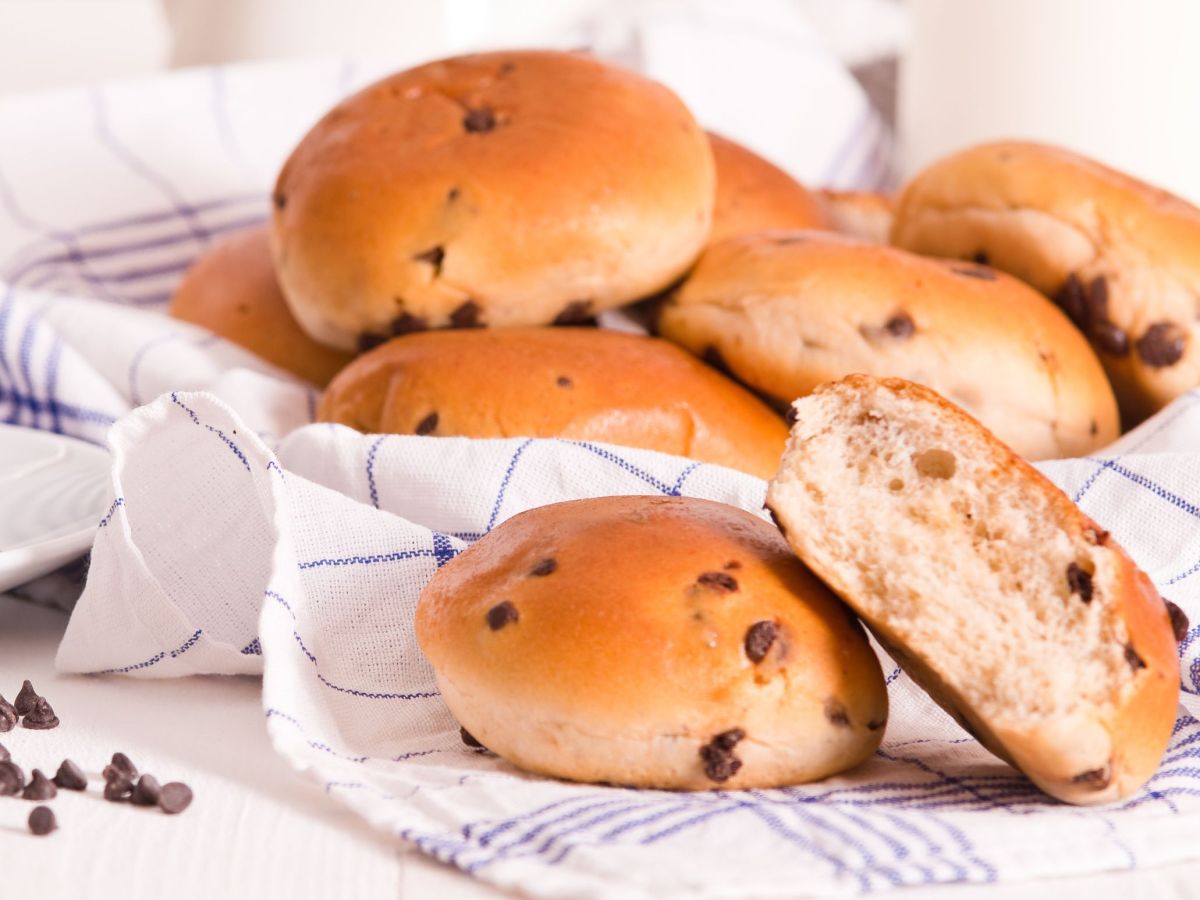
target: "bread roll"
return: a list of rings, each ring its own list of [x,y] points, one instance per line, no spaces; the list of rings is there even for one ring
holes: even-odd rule
[[[1082,455],[1110,442],[1118,435],[1118,418],[1113,394],[1091,349],[1062,313],[1047,300],[1017,280],[981,266],[932,260],[834,235],[815,232],[775,232],[730,239],[707,250],[688,279],[663,307],[658,325],[663,336],[727,368],[740,382],[786,403],[808,393],[822,383],[855,372],[901,376],[933,387],[974,415],[1030,459]]]
[[[172,297],[168,313],[174,317],[203,327],[312,383],[323,386],[350,361],[352,355],[331,349],[312,340],[297,324],[282,295],[275,276],[269,249],[268,228],[264,225],[221,238],[192,265]]]
[[[302,140],[279,174],[274,196],[273,251],[281,283],[295,316],[314,339],[344,350],[369,347],[392,335],[436,327],[512,326],[571,322],[654,293],[674,281],[693,261],[708,238],[714,199],[714,167],[707,139],[685,106],[666,87],[583,54],[538,51],[485,53],[434,62],[384,79],[339,103]]]
[[[816,195],[826,217],[835,231],[876,244],[888,244],[894,215],[894,200],[885,194],[865,192],[822,190]]]
[[[1104,530],[1077,509],[1065,495],[970,417],[925,387],[899,380],[852,376],[799,400],[788,451],[768,493],[768,505],[796,553],[854,609],[907,671],[992,752],[1017,767],[1049,795],[1071,803],[1097,805],[1130,796],[1154,773],[1173,729],[1179,686],[1179,664],[1170,614],[1147,577]]]
[[[820,779],[868,759],[880,743],[887,714],[887,694],[877,660],[856,620],[794,557],[774,527],[745,511],[709,501],[685,498],[630,496],[564,502],[530,510],[507,521],[439,570],[420,596],[416,620],[417,639],[435,671],[443,699],[469,735],[510,762],[535,773],[574,780],[666,789],[766,788]]]
[[[1093,343],[1110,377],[1128,424],[1136,424],[1200,382],[1200,211],[1174,196],[1063,149],[1026,143],[1004,142],[975,147],[937,162],[918,175],[901,194],[892,237],[894,244],[916,252],[948,257],[979,258],[1022,279],[1057,301]]]
[[[816,196],[781,169],[741,145],[709,131],[708,135],[716,167],[716,199],[709,242],[714,243],[730,236],[771,229],[788,228],[827,228],[830,224]]]
[[[478,437],[553,437],[606,442],[655,450],[728,466],[766,478],[775,470],[788,432],[782,420],[750,393],[663,340],[596,329],[521,328],[517,329],[430,332],[397,338],[357,359],[332,382],[319,405],[318,420],[344,424],[366,432]]]

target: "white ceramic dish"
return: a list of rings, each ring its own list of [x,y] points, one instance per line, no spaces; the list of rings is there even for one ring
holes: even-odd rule
[[[47,432],[0,424],[0,592],[51,571],[88,551],[100,519],[105,513],[108,499],[109,455],[105,450],[84,442]]]

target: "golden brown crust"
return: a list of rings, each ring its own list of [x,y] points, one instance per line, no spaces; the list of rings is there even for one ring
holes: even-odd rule
[[[658,327],[663,336],[699,355],[719,358],[740,382],[787,403],[825,382],[855,372],[900,376],[924,382],[964,407],[1030,459],[1082,455],[1115,440],[1119,432],[1116,404],[1102,369],[1085,341],[1054,305],[1013,278],[977,265],[937,261],[820,232],[775,232],[734,238],[708,248],[687,280],[662,308]]]
[[[516,329],[428,332],[395,339],[358,359],[330,384],[319,407],[318,420],[337,422],[371,433],[417,433],[479,437],[551,437],[608,442],[690,457],[767,477],[776,469],[788,432],[782,420],[751,394],[672,345],[657,339],[596,329],[524,328]]]
[[[706,137],[682,103],[664,86],[582,54],[533,51],[476,54],[439,61],[391,76],[346,99],[326,115],[299,144],[281,172],[276,186],[273,249],[282,287],[301,325],[317,340],[342,348],[422,327],[545,325],[560,317],[577,318],[653,294],[673,281],[690,265],[708,237],[714,194],[714,166]]]
[[[817,198],[802,185],[785,172],[747,148],[710,131],[708,135],[716,167],[716,197],[709,243],[715,243],[727,237],[771,229],[794,228],[827,228],[831,226]]]
[[[174,317],[203,327],[253,352],[269,362],[312,383],[323,386],[354,357],[350,354],[331,349],[312,340],[297,324],[284,299],[275,276],[269,249],[268,229],[265,225],[221,238],[192,265],[172,297],[168,313]]]
[[[972,148],[939,161],[919,174],[902,192],[892,233],[892,243],[916,252],[967,259],[983,253],[990,264],[1020,277],[1047,295],[1058,298],[1099,351],[1130,424],[1149,415],[1200,382],[1200,210],[1163,191],[1063,149],[1030,143],[1002,142]],[[1073,275],[1080,288],[1067,285]]]
[[[838,232],[876,244],[888,244],[893,221],[895,202],[892,197],[880,193],[849,191],[836,191],[824,189],[817,193],[817,197],[832,228]]]
[[[887,695],[877,661],[852,615],[799,563],[771,525],[735,507],[690,498],[612,497],[543,506],[510,519],[438,571],[419,599],[416,623],[418,641],[435,670],[443,696],[460,723],[484,745],[525,769],[550,776],[644,787],[687,789],[773,787],[821,778],[862,762],[879,746],[887,713]],[[721,734],[743,732],[728,752],[701,751]],[[720,767],[734,758],[742,764],[734,773]]]

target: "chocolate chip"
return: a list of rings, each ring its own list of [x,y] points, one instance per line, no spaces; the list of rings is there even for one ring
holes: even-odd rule
[[[57,727],[61,723],[48,701],[43,697],[38,697],[33,707],[22,719],[22,725],[26,728],[36,730],[45,730]]]
[[[460,736],[463,743],[467,746],[476,749],[486,750],[487,748],[470,733],[464,727],[460,727]]]
[[[415,429],[415,434],[421,436],[429,435],[435,431],[438,425],[439,419],[439,414],[435,411],[429,414],[418,423]]]
[[[914,465],[920,475],[937,479],[948,479],[956,473],[956,457],[950,452],[941,448],[932,448],[913,455]]]
[[[979,267],[974,268],[954,267],[952,270],[956,275],[988,281],[992,281],[996,280],[996,276],[994,272],[987,268]]]
[[[469,109],[463,119],[463,126],[468,133],[487,133],[496,127],[496,121],[494,113],[489,107],[480,107]]]
[[[824,713],[828,721],[833,725],[839,727],[850,727],[851,723],[850,716],[844,705],[835,698],[831,697],[825,701],[824,708]]]
[[[884,326],[884,330],[893,337],[899,339],[909,339],[915,332],[915,324],[910,315],[905,312],[898,312],[888,319]]]
[[[35,768],[32,772],[31,779],[24,789],[21,795],[23,799],[37,801],[48,800],[57,796],[57,788],[44,774],[41,770]]]
[[[699,753],[704,765],[704,772],[709,779],[719,783],[727,781],[737,773],[742,766],[742,761],[733,754],[734,749],[739,742],[745,738],[745,732],[738,727],[721,733],[713,737],[709,743],[700,748]]]
[[[128,756],[120,752],[116,752],[107,766],[103,769],[102,774],[105,781],[119,780],[134,781],[138,776],[138,771],[135,765]]]
[[[867,727],[869,731],[874,731],[884,727],[886,723],[886,719],[879,719],[877,720],[872,720],[867,723]]]
[[[433,267],[435,277],[440,276],[445,255],[444,247],[438,245],[430,249],[414,255],[413,259],[420,262],[429,263]]]
[[[32,810],[28,819],[28,827],[31,833],[38,836],[44,836],[56,830],[57,825],[54,813],[49,807],[39,806]]]
[[[394,318],[391,324],[392,335],[397,336],[424,331],[428,329],[428,324],[425,319],[406,312]]]
[[[512,623],[516,623],[519,619],[519,614],[515,606],[510,601],[504,601],[489,609],[486,615],[486,621],[492,631],[496,631]]]
[[[35,704],[39,697],[29,680],[25,680],[15,700],[14,707],[18,715],[23,716],[27,715],[33,709]]]
[[[1189,621],[1187,616],[1181,608],[1171,601],[1164,598],[1164,603],[1166,607],[1177,643],[1181,643],[1185,638],[1189,629]]]
[[[134,805],[145,806],[154,806],[159,803],[162,789],[155,777],[146,773],[139,778],[133,790],[130,800]]]
[[[103,796],[105,800],[112,802],[124,802],[131,796],[134,789],[134,785],[132,781],[124,778],[115,778],[106,781],[103,791]]]
[[[86,777],[78,765],[69,759],[65,759],[60,765],[53,780],[58,787],[68,790],[81,791],[86,789],[87,785]]]
[[[1076,274],[1071,273],[1053,299],[1077,326],[1082,327],[1086,326],[1087,314],[1083,286]]]
[[[272,198],[275,209],[281,211],[286,207],[287,201],[286,195],[282,193],[275,193]]]
[[[458,329],[477,328],[485,327],[481,317],[482,309],[474,300],[467,300],[452,311],[450,317],[451,327]]]
[[[1086,315],[1089,321],[1095,323],[1108,321],[1108,306],[1109,294],[1106,277],[1102,276],[1096,276],[1089,285],[1085,300]]]
[[[1152,324],[1136,343],[1137,353],[1147,365],[1156,368],[1169,367],[1178,362],[1184,353],[1186,338],[1184,330],[1174,322],[1166,321]]]
[[[1124,654],[1125,658],[1131,669],[1135,672],[1147,666],[1131,644],[1125,645]]]
[[[571,301],[554,319],[553,324],[557,326],[586,324],[591,321],[593,301],[589,299]]]
[[[0,762],[0,796],[14,796],[20,793],[25,784],[24,772],[14,763],[8,760]]]
[[[10,703],[2,696],[0,696],[0,733],[4,733],[12,730],[15,726],[18,720],[19,716],[14,706]]]
[[[553,557],[543,559],[529,572],[533,576],[546,576],[554,573],[557,569],[557,561]]]
[[[989,257],[987,253],[982,250],[975,252],[972,258],[974,262],[980,265],[989,265]]]
[[[1110,321],[1092,322],[1089,330],[1092,341],[1097,348],[1111,356],[1123,357],[1129,354],[1129,342],[1127,333]]]
[[[558,376],[556,383],[558,387],[568,389],[573,387],[573,382],[571,378],[567,376]]]
[[[381,345],[387,341],[388,337],[377,333],[369,332],[364,332],[359,335],[357,341],[357,345],[360,352],[365,353]]]
[[[710,571],[701,574],[697,579],[697,583],[722,593],[729,593],[736,592],[739,587],[737,580],[733,577],[724,572]]]
[[[172,782],[162,786],[159,801],[159,805],[163,812],[172,815],[182,812],[190,805],[193,799],[193,792],[186,784],[178,782]]]
[[[1078,594],[1085,604],[1090,603],[1093,597],[1093,577],[1076,563],[1072,562],[1067,566],[1066,576],[1070,594]]]
[[[756,664],[762,661],[767,655],[776,639],[778,631],[777,625],[773,621],[765,620],[754,623],[747,631],[744,640],[744,647],[747,658],[752,662]]]
[[[1072,777],[1070,781],[1074,784],[1084,785],[1090,789],[1097,790],[1104,789],[1110,784],[1111,778],[1111,768],[1107,765],[1103,767],[1082,772]]]

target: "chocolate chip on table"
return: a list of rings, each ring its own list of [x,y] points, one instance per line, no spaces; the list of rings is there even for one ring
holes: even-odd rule
[[[10,703],[2,696],[0,696],[0,733],[4,733],[12,730],[17,724],[19,716],[14,706]]]
[[[721,733],[713,737],[709,743],[700,748],[699,753],[704,765],[704,772],[709,779],[718,783],[726,782],[742,768],[742,761],[735,756],[733,752],[737,744],[745,738],[745,732],[738,727]]]
[[[1135,672],[1147,666],[1131,644],[1125,646],[1124,652],[1125,658],[1131,669]]]
[[[28,826],[31,833],[38,836],[44,836],[56,830],[57,824],[53,811],[48,806],[39,806],[30,812],[28,820]]]
[[[1189,629],[1189,621],[1187,616],[1181,608],[1171,601],[1164,598],[1164,603],[1166,607],[1177,643],[1181,643],[1185,638]]]
[[[959,267],[952,268],[953,272],[958,275],[988,281],[992,281],[996,280],[996,274],[988,268],[981,266],[975,268]]]
[[[23,771],[13,762],[7,760],[0,762],[0,796],[14,796],[20,793],[25,785],[25,779]]]
[[[1156,368],[1171,367],[1182,358],[1185,348],[1186,336],[1184,330],[1174,322],[1164,321],[1152,324],[1136,343],[1136,348],[1139,356],[1146,365]]]
[[[428,330],[428,324],[425,319],[407,312],[406,311],[393,319],[391,326],[392,336],[398,336]]]
[[[481,315],[482,309],[475,301],[468,299],[453,310],[450,315],[451,327],[457,329],[468,329],[485,327]]]
[[[1076,775],[1071,778],[1071,783],[1083,785],[1091,789],[1099,790],[1107,787],[1111,780],[1111,768],[1107,765],[1100,768],[1087,770]]]
[[[1072,562],[1068,566],[1066,572],[1068,586],[1071,594],[1078,594],[1083,603],[1091,603],[1094,589],[1092,576],[1076,563]]]
[[[845,706],[835,698],[831,697],[825,701],[824,708],[824,713],[827,720],[833,725],[839,727],[851,727],[851,722],[849,714]]]
[[[510,601],[504,601],[488,610],[486,617],[487,623],[492,631],[497,631],[509,624],[517,622],[519,618],[519,614],[515,606]]]
[[[460,727],[460,736],[463,743],[467,746],[474,749],[486,750],[487,748],[480,742],[469,732],[464,727]]]
[[[1092,341],[1098,349],[1109,355],[1117,357],[1123,357],[1129,354],[1129,341],[1127,333],[1111,321],[1092,322],[1089,330]]]
[[[553,320],[554,325],[577,325],[589,323],[592,318],[593,301],[588,299],[570,301]]]
[[[764,620],[755,623],[747,630],[744,640],[744,647],[747,658],[752,662],[756,664],[762,661],[768,654],[776,639],[778,632],[778,628],[774,621]]]
[[[1087,311],[1083,286],[1076,274],[1070,273],[1063,285],[1053,299],[1075,324],[1080,327],[1084,327],[1087,321]]]
[[[119,752],[115,752],[109,764],[101,771],[105,781],[124,780],[132,782],[138,778],[138,769],[126,754]]]
[[[53,782],[48,779],[41,770],[35,768],[32,772],[31,779],[22,792],[22,799],[39,801],[53,799],[57,794],[57,789]]]
[[[439,245],[433,247],[428,250],[415,254],[412,258],[416,261],[427,263],[433,267],[435,277],[441,274],[442,265],[445,255],[444,247]]]
[[[417,425],[415,429],[415,434],[419,436],[423,436],[431,434],[436,430],[439,419],[438,413],[434,411],[422,419]]]
[[[724,572],[710,571],[701,574],[697,579],[697,583],[722,593],[730,593],[738,591],[739,587],[737,580],[732,576]]]
[[[884,330],[891,336],[898,339],[906,339],[911,337],[915,332],[915,324],[910,315],[905,312],[899,312],[890,317],[884,325]]]
[[[496,127],[496,119],[493,111],[487,107],[479,107],[467,110],[463,120],[463,127],[469,133],[487,133]]]
[[[144,774],[138,780],[133,790],[130,800],[134,805],[147,806],[154,806],[159,803],[161,794],[161,787],[154,775]]]
[[[540,560],[530,572],[531,576],[547,576],[554,573],[557,569],[558,565],[556,559],[551,557]]]
[[[179,782],[172,782],[162,786],[159,801],[159,805],[163,812],[172,815],[182,812],[190,805],[193,799],[193,792],[186,784]]]
[[[26,728],[36,730],[45,730],[57,727],[61,723],[48,701],[43,697],[38,697],[33,707],[22,719],[22,725]]]
[[[134,789],[134,785],[132,781],[126,778],[118,777],[106,781],[103,791],[103,795],[104,799],[112,802],[123,802],[129,799]]]
[[[39,696],[29,680],[25,680],[15,700],[14,707],[18,715],[23,716],[27,715],[33,708]]]
[[[65,759],[60,765],[53,779],[54,783],[59,787],[66,790],[83,791],[87,786],[87,779],[79,766],[69,759]]]

